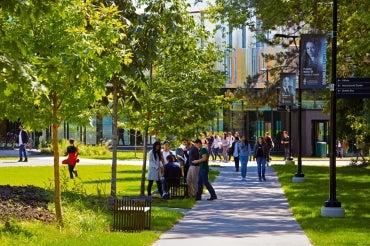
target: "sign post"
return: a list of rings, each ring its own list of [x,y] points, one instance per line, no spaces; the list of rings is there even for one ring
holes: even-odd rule
[[[370,98],[370,78],[338,78],[337,82],[337,86],[336,93],[338,98]]]

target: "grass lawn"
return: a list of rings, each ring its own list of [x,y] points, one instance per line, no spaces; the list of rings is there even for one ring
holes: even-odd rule
[[[47,224],[35,221],[18,222],[12,218],[6,218],[9,223],[5,227],[5,221],[0,220],[0,245],[90,245],[115,245],[146,246],[150,245],[156,241],[161,233],[170,229],[184,214],[164,207],[170,207],[191,208],[195,203],[194,199],[175,199],[164,202],[154,200],[152,214],[152,226],[150,231],[131,233],[109,231],[113,221],[112,214],[107,208],[107,198],[110,194],[111,169],[110,165],[96,165],[86,166],[82,165],[77,168],[80,177],[70,180],[66,166],[60,166],[63,214],[65,227],[60,230],[56,224]],[[0,185],[22,186],[31,185],[47,189],[52,199],[54,183],[53,178],[53,167],[39,166],[41,167],[0,167]],[[130,195],[138,195],[140,190],[141,166],[119,165],[117,169],[117,196]],[[210,174],[211,181],[217,176],[218,172],[214,169]],[[49,209],[54,210],[54,204],[50,203]]]
[[[292,179],[297,167],[293,165],[274,165],[273,167],[277,172],[290,206],[295,217],[314,245],[322,246],[333,245],[370,245],[370,168],[337,167],[336,176],[337,187],[336,192],[336,197],[345,211],[345,218],[335,218],[321,217],[321,208],[329,198],[329,168],[320,166],[304,166],[303,171],[305,175],[306,181],[302,183],[293,183]]]

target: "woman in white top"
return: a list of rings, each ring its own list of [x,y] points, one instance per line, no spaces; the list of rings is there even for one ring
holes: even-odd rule
[[[152,150],[149,151],[149,158],[148,175],[147,177],[148,181],[148,185],[147,190],[148,196],[151,196],[151,189],[154,181],[156,181],[159,194],[160,194],[162,198],[163,192],[161,181],[162,177],[163,160],[163,156],[161,152],[161,145],[159,141],[155,141],[157,142],[154,142]]]
[[[220,137],[218,133],[216,133],[214,137],[214,140],[212,144],[212,147],[211,147],[214,154],[214,158],[213,161],[216,161],[218,155],[219,159],[220,157],[220,161],[222,160],[222,156],[220,155],[220,151],[219,151],[221,143],[221,141]]]

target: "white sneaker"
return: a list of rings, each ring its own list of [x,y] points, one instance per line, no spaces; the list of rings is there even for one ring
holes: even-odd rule
[[[242,177],[239,179],[242,181],[246,181],[246,179]]]

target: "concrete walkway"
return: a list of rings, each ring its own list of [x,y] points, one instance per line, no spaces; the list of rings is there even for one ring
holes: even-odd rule
[[[303,246],[311,244],[292,214],[275,172],[268,166],[266,174],[267,182],[259,182],[257,176],[257,168],[255,162],[249,162],[248,167],[247,181],[240,181],[240,174],[236,172],[232,164],[223,164],[220,170],[220,174],[213,184],[218,196],[218,200],[210,201],[205,200],[209,197],[208,191],[202,196],[203,201],[198,201],[192,209],[186,212],[184,218],[170,230],[161,235],[160,239],[153,246],[199,246],[206,246],[210,245],[214,246],[241,245],[261,245],[265,246],[272,245],[280,246],[296,245]]]

